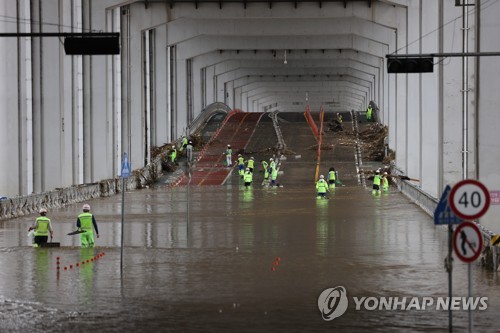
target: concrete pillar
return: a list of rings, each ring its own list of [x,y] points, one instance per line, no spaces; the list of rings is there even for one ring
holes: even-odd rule
[[[18,43],[22,43],[23,39],[11,38],[0,38],[0,57],[2,60],[0,63],[0,119],[0,137],[2,156],[0,163],[0,196],[14,196],[21,192],[23,187],[21,183],[22,179],[22,163],[23,159],[22,152],[28,149],[26,140],[19,140],[21,133],[26,133],[26,128],[23,129],[23,117],[18,111],[25,102],[18,94],[18,90],[22,80],[18,76],[18,72],[19,68],[29,65],[29,61],[17,55]],[[11,4],[3,3],[0,6],[0,15],[3,17],[17,17],[16,6]],[[16,32],[17,28],[15,24],[8,22],[11,20],[0,20],[0,30],[3,32]]]

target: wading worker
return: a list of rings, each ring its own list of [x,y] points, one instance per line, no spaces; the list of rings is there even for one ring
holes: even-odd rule
[[[84,203],[83,208],[83,213],[78,216],[76,227],[80,229],[85,232],[80,234],[81,247],[94,247],[94,236],[93,229],[95,229],[96,236],[99,237],[98,227],[94,216],[90,212],[90,205]]]
[[[39,211],[40,216],[36,220],[34,226],[30,227],[29,230],[34,230],[34,238],[33,247],[37,247],[48,242],[48,236],[50,232],[51,239],[53,235],[53,231],[50,219],[46,216],[47,212],[46,208],[41,208]]]
[[[253,179],[253,174],[250,170],[249,168],[246,168],[244,175],[244,185],[247,189],[250,185],[251,186]]]
[[[380,187],[382,179],[382,177],[379,170],[377,170],[373,179],[372,195],[373,194],[379,194],[380,192]]]
[[[316,182],[317,198],[324,198],[326,197],[326,193],[329,191],[327,182],[324,180],[324,176],[322,175],[320,175],[319,180]]]

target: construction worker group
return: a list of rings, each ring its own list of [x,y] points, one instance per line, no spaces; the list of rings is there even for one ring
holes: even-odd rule
[[[95,244],[94,239],[94,230],[98,239],[99,237],[98,227],[94,215],[90,211],[90,205],[84,204],[82,209],[83,213],[79,214],[77,218],[76,225],[78,232],[70,233],[71,234],[79,234],[80,236],[81,247],[94,247]],[[39,211],[39,217],[37,217],[33,226],[29,227],[28,232],[29,237],[33,234],[34,237],[32,241],[34,247],[44,247],[48,242],[48,235],[52,240],[53,234],[53,229],[51,220],[47,215],[47,209],[42,207]]]

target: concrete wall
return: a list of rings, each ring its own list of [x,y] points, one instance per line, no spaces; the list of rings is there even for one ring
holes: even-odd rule
[[[498,164],[500,160],[500,119],[499,115],[500,97],[500,61],[499,56],[494,57],[478,57],[477,62],[477,67],[470,70],[476,70],[476,88],[474,92],[476,103],[474,107],[475,121],[471,125],[477,135],[473,137],[470,143],[472,154],[477,163],[477,167],[472,176],[485,184],[491,192],[500,190],[500,174]],[[477,44],[477,51],[484,52],[498,52],[500,48],[500,40],[498,36],[499,27],[498,18],[500,14],[500,5],[496,2],[483,1],[478,2],[479,6],[474,15],[478,24],[475,30],[478,36],[476,40]],[[500,232],[498,225],[500,213],[500,206],[492,205],[481,222],[496,232]]]
[[[453,1],[408,0],[368,2],[303,2],[255,3],[218,3],[169,3],[142,1],[103,0],[39,1],[16,0],[0,6],[0,14],[20,19],[19,24],[1,21],[2,31],[41,31],[46,32],[90,30],[119,31],[121,35],[121,53],[117,56],[66,56],[61,42],[55,38],[0,38],[0,54],[5,61],[0,66],[0,99],[2,156],[9,156],[0,161],[0,173],[9,176],[0,178],[0,195],[14,196],[114,178],[119,175],[122,152],[128,152],[133,170],[149,163],[149,149],[177,139],[207,105],[218,101],[246,110],[303,110],[305,101],[314,108],[331,101],[331,111],[356,109],[364,110],[371,99],[380,107],[380,120],[389,128],[389,147],[396,151],[395,166],[410,177],[420,179],[420,191],[438,198],[445,184],[454,184],[463,177],[463,123],[467,119],[467,177],[483,179],[492,190],[500,189],[500,177],[495,164],[499,161],[498,118],[494,114],[498,101],[500,69],[496,57],[469,58],[467,100],[463,96],[462,62],[460,58],[435,58],[435,72],[427,74],[386,74],[385,54],[462,52],[462,7],[456,7]],[[469,51],[496,51],[500,47],[497,35],[500,6],[495,1],[477,0],[477,7],[469,7]],[[493,212],[484,221],[494,222]],[[465,99],[467,118],[463,117]]]

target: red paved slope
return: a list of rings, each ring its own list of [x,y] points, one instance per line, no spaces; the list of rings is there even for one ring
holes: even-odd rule
[[[221,185],[233,169],[225,166],[225,155],[223,154],[228,144],[230,144],[233,150],[233,165],[238,151],[246,147],[253,133],[263,114],[254,112],[249,113],[243,112],[236,112],[229,115],[227,121],[224,122],[222,128],[218,131],[207,145],[201,152],[198,160],[192,169],[191,185]],[[188,180],[184,177],[179,185],[186,185]]]

